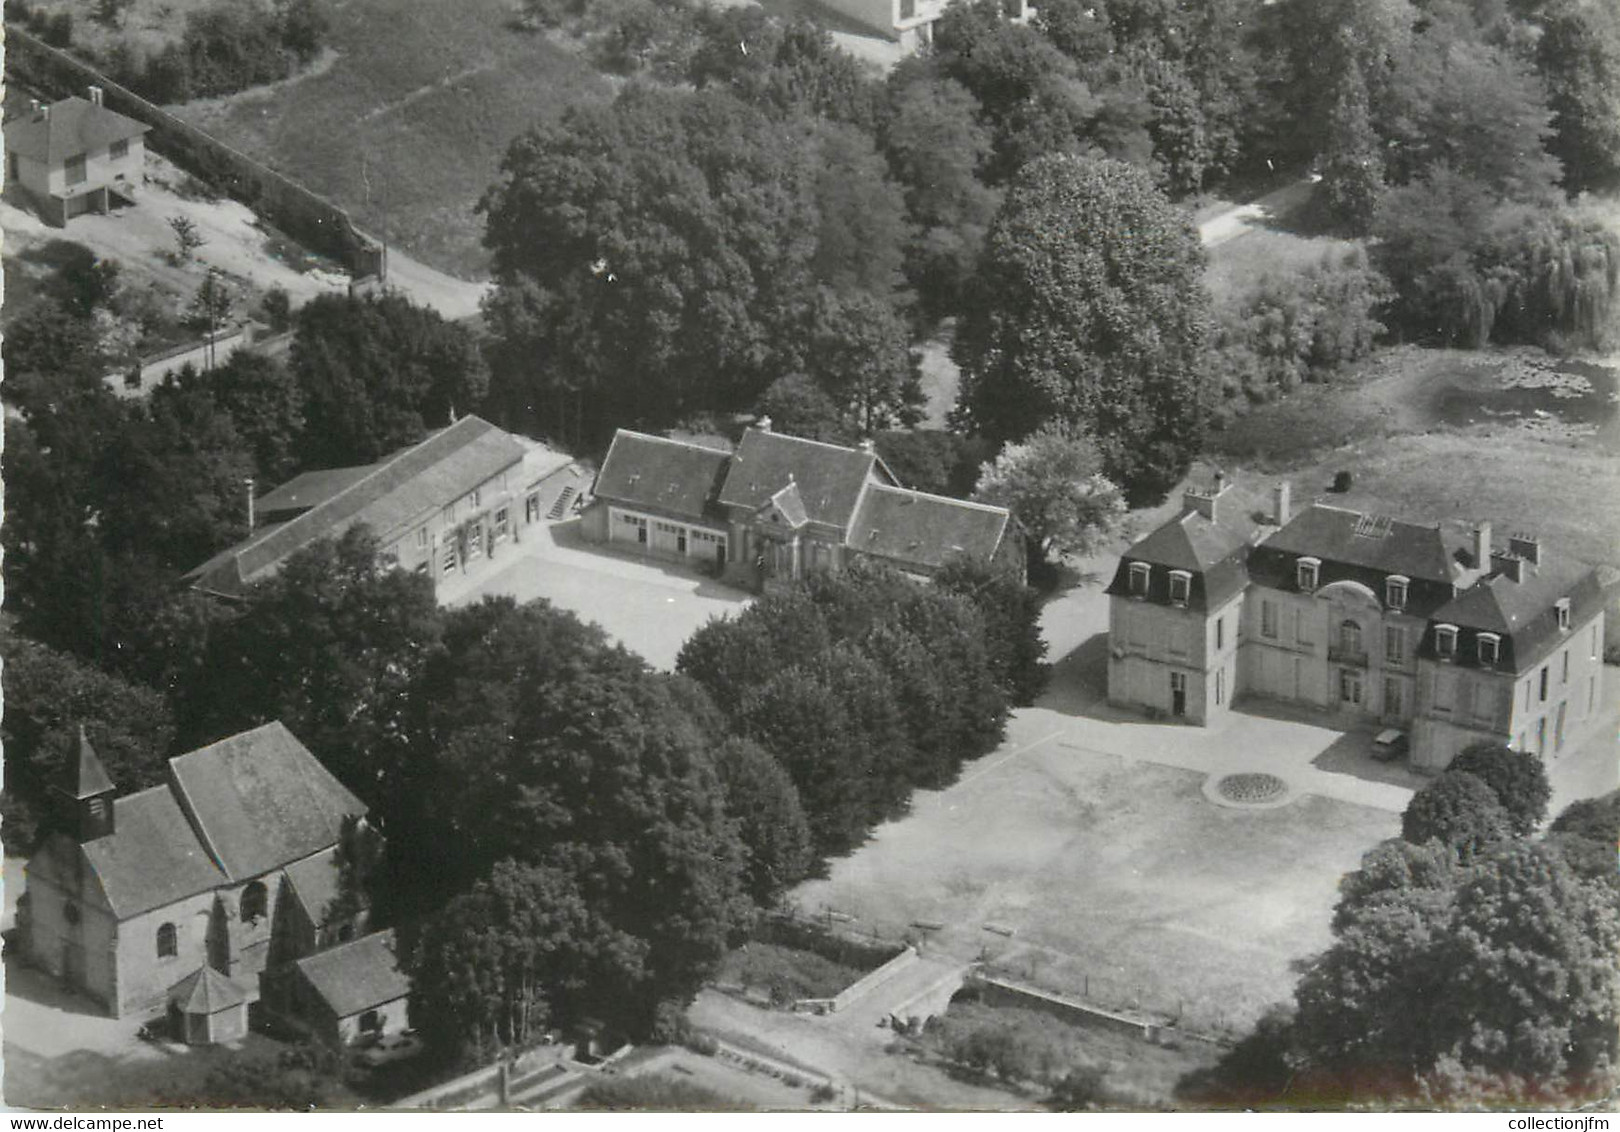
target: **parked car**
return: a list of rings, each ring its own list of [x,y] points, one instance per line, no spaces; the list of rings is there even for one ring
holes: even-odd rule
[[[1375,758],[1384,762],[1394,761],[1404,756],[1408,749],[1409,741],[1407,733],[1401,730],[1391,728],[1381,732],[1374,738],[1372,751]]]

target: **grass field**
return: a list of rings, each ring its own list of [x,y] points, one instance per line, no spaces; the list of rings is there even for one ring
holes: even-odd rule
[[[1447,421],[1436,407],[1453,390],[1487,399],[1545,365],[1545,357],[1533,351],[1466,351],[1403,348],[1386,351],[1331,384],[1304,387],[1273,404],[1260,407],[1213,437],[1208,459],[1290,480],[1300,502],[1323,494],[1339,469],[1352,472],[1352,491],[1328,498],[1338,504],[1426,522],[1448,517],[1489,520],[1501,530],[1533,529],[1551,544],[1592,563],[1620,563],[1620,464],[1615,458],[1613,412],[1603,425],[1563,425],[1554,414]]]
[[[612,87],[584,61],[542,36],[511,28],[515,6],[508,0],[342,0],[330,6],[333,62],[275,86],[173,108],[180,116],[347,208],[362,227],[431,265],[467,279],[482,276],[487,265],[475,203],[496,177],[505,149],[517,135],[577,102],[608,97]]]

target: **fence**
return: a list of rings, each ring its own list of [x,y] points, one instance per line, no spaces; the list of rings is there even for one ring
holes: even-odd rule
[[[112,80],[87,63],[43,41],[10,21],[5,24],[6,71],[53,97],[82,96],[91,84],[103,89],[105,106],[151,127],[148,144],[216,190],[243,203],[303,245],[337,259],[355,276],[382,276],[386,269],[385,252],[380,243],[356,229],[346,211],[292,180],[183,121]]]

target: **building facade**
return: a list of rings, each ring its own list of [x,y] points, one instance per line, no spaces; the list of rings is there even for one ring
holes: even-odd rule
[[[28,113],[5,123],[6,184],[20,187],[50,225],[65,226],[71,218],[91,212],[108,212],[115,198],[132,201],[145,168],[144,136],[149,126],[105,108],[100,87],[91,86],[86,99],[73,97],[47,105],[33,104]]]
[[[920,577],[929,577],[954,557],[967,556],[1022,571],[1022,548],[1005,509],[913,491],[902,487],[871,447],[851,448],[774,433],[765,419],[746,431],[734,451],[619,430],[605,457],[584,516],[584,535],[589,540],[705,570],[734,583],[759,589],[842,568],[859,557],[878,560]]]
[[[933,25],[941,18],[947,6],[947,0],[819,0],[823,6],[847,18],[862,28],[897,42],[905,53],[912,53],[930,45],[933,40]],[[1007,19],[1013,22],[1025,22],[1034,17],[1035,9],[1023,0],[1004,0],[1003,11]]]
[[[1319,504],[1292,515],[1287,484],[1277,487],[1268,523],[1240,514],[1220,479],[1210,490],[1186,493],[1181,514],[1126,550],[1110,587],[1109,702],[1199,724],[1217,723],[1239,694],[1262,697],[1330,712],[1346,726],[1392,727],[1409,732],[1412,766],[1437,772],[1468,744],[1486,739],[1549,759],[1568,748],[1598,714],[1604,613],[1597,573],[1580,562],[1558,560],[1532,538],[1515,536],[1499,548],[1488,524],[1417,524]]]
[[[437,589],[498,569],[532,526],[565,515],[586,487],[589,474],[569,457],[534,441],[505,432],[475,416],[468,416],[378,463],[305,473],[261,496],[249,496],[250,536],[187,574],[187,581],[202,592],[230,600],[244,599],[253,583],[273,574],[287,557],[320,538],[335,537],[354,525],[365,524],[378,539],[381,564],[429,576]]]
[[[232,1010],[259,1001],[261,975],[333,943],[356,938],[365,930],[366,908],[355,892],[346,894],[340,861],[357,838],[376,837],[363,822],[366,809],[279,723],[269,724],[170,760],[165,784],[121,797],[82,733],[60,789],[54,826],[25,866],[26,888],[18,914],[23,952],[31,962],[118,1017],[170,1015],[191,1033],[235,1033]],[[186,1015],[207,1015],[206,1023],[185,1022]]]

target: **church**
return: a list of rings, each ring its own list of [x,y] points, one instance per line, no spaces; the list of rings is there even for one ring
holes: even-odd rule
[[[169,760],[164,784],[121,796],[82,730],[56,792],[57,813],[52,828],[25,866],[26,890],[19,904],[19,927],[25,958],[116,1016],[167,1017],[187,1041],[229,1040],[245,1031],[249,1009],[260,1000],[260,976],[363,935],[368,912],[349,865],[365,839],[378,837],[365,823],[366,808],[278,721]]]
[[[1498,543],[1489,523],[1415,523],[1316,502],[1293,515],[1288,483],[1276,486],[1269,515],[1243,512],[1219,472],[1210,487],[1186,491],[1180,513],[1126,550],[1110,584],[1108,702],[1199,725],[1218,724],[1241,694],[1320,709],[1345,726],[1367,725],[1407,731],[1413,768],[1439,772],[1468,744],[1489,740],[1550,760],[1577,742],[1598,714],[1605,616],[1597,572],[1523,534]]]

